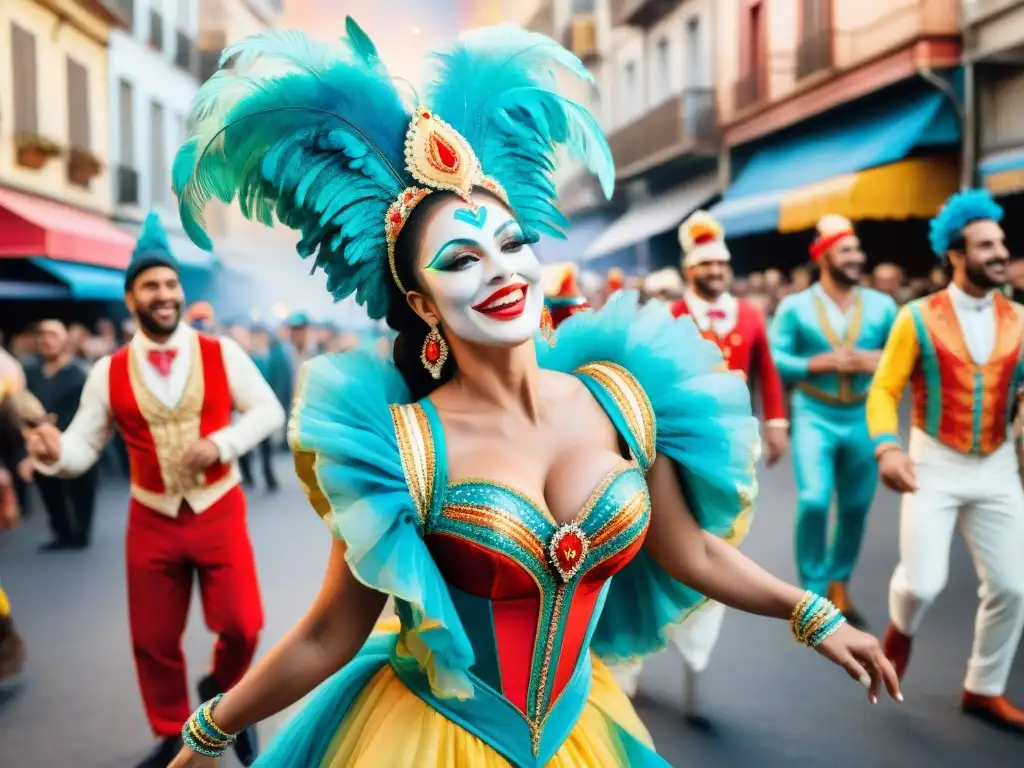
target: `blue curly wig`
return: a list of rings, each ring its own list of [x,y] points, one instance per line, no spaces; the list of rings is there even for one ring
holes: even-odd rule
[[[1001,221],[1004,215],[1004,211],[987,190],[966,190],[954,194],[945,203],[937,215],[929,223],[929,240],[933,251],[939,259],[945,259],[949,250],[951,241],[955,239],[967,225],[975,221],[984,220]]]
[[[416,184],[405,165],[405,137],[414,109],[425,106],[441,117],[469,142],[485,173],[503,186],[513,211],[528,237],[543,233],[558,237],[567,222],[556,208],[553,175],[557,147],[564,146],[598,175],[607,196],[613,191],[614,171],[610,149],[593,116],[582,106],[558,94],[556,71],[593,85],[593,80],[578,58],[548,38],[507,24],[465,33],[451,50],[432,56],[433,72],[421,97],[404,98],[367,35],[349,17],[342,45],[326,45],[295,31],[269,30],[224,49],[220,70],[199,90],[190,117],[192,135],[176,155],[172,176],[183,226],[194,243],[209,251],[212,245],[203,225],[203,209],[211,199],[238,203],[243,215],[272,227],[274,220],[301,232],[298,253],[326,272],[330,291],[337,301],[353,294],[373,319],[386,315],[390,281],[384,223],[389,206],[403,190]]]

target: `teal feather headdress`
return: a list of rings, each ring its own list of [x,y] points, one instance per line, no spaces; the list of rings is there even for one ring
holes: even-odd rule
[[[138,275],[145,270],[157,266],[165,266],[180,272],[179,265],[171,250],[167,235],[158,215],[155,211],[150,211],[143,224],[128,266],[125,272],[125,286],[127,290]]]
[[[347,36],[339,47],[319,43],[300,33],[272,29],[225,49],[219,70],[199,91],[191,113],[192,135],[174,159],[173,181],[184,229],[199,247],[212,248],[203,223],[203,209],[211,199],[238,203],[244,216],[272,226],[274,219],[302,233],[297,251],[327,273],[329,290],[337,300],[353,294],[375,320],[386,314],[391,272],[387,256],[397,234],[392,217],[399,228],[418,198],[406,192],[414,187],[424,192],[452,188],[430,174],[428,164],[447,173],[458,167],[463,176],[460,194],[481,186],[505,199],[527,234],[544,233],[559,237],[566,222],[555,206],[554,168],[556,147],[565,146],[597,174],[608,196],[614,185],[612,156],[598,125],[586,109],[557,93],[556,70],[592,84],[591,76],[577,58],[549,38],[508,25],[477,30],[463,35],[451,50],[433,56],[434,73],[419,103],[406,103],[367,35],[350,19],[346,20]]]
[[[987,190],[972,189],[955,193],[947,200],[937,215],[929,223],[929,240],[933,251],[938,258],[945,259],[949,250],[951,241],[971,222],[982,220],[1002,221],[1004,211]]]

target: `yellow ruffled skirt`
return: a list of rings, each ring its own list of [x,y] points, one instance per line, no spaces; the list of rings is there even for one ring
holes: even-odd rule
[[[489,745],[439,713],[409,690],[389,665],[385,665],[368,682],[342,722],[320,764],[321,768],[422,768],[428,766],[445,766],[449,768],[506,768],[511,764]],[[610,720],[648,746],[653,745],[649,734],[605,665],[594,656],[592,682],[587,704],[569,736],[555,755],[547,764],[548,768],[629,768],[618,740],[610,725]]]

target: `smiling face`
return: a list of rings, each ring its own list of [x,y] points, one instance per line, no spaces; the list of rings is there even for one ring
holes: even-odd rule
[[[862,249],[859,238],[854,234],[850,234],[833,245],[826,254],[824,260],[824,265],[839,285],[856,286],[860,282],[866,263],[866,257]]]
[[[429,301],[425,302],[436,315],[446,333],[472,343],[506,347],[516,346],[530,339],[538,329],[544,300],[540,264],[521,228],[505,207],[491,197],[482,195],[476,199],[480,207],[475,212],[454,196],[431,209],[425,224],[418,254],[418,282]]]

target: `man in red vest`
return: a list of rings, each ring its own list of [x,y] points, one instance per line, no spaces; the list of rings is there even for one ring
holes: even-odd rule
[[[757,307],[732,295],[728,290],[731,277],[730,258],[721,225],[705,211],[697,211],[681,225],[678,234],[683,253],[682,266],[687,285],[683,298],[670,307],[677,318],[689,314],[704,337],[718,345],[730,370],[757,384],[760,390],[767,466],[773,466],[788,449],[788,424],[783,385],[771,354],[764,316]],[[696,714],[697,677],[706,667],[720,631],[725,609],[719,603],[708,603],[672,635],[673,639],[684,658],[686,678],[685,700],[689,714]]]
[[[29,432],[28,449],[41,473],[65,476],[80,475],[96,462],[114,424],[127,442],[132,474],[126,548],[129,620],[138,679],[148,720],[160,742],[138,768],[165,768],[181,748],[181,728],[192,712],[182,645],[194,579],[198,576],[206,624],[217,636],[211,669],[198,686],[201,702],[233,686],[250,665],[264,618],[246,517],[246,499],[240,487],[237,460],[284,423],[284,410],[248,355],[231,340],[203,335],[181,321],[184,298],[177,266],[157,217],[149,214],[126,273],[126,303],[140,329],[129,344],[96,362],[84,387],[78,412],[64,434],[47,424]],[[254,732],[246,732],[236,746],[242,764],[251,765],[259,751]],[[233,425],[233,412],[243,414]]]
[[[755,380],[760,389],[768,467],[774,465],[788,449],[788,424],[783,385],[771,353],[764,316],[756,306],[734,296],[728,290],[731,277],[730,258],[721,225],[705,211],[697,211],[679,227],[679,238],[684,254],[682,265],[687,284],[684,298],[671,305],[674,316],[690,315],[705,337],[718,345],[729,368],[749,381]]]

